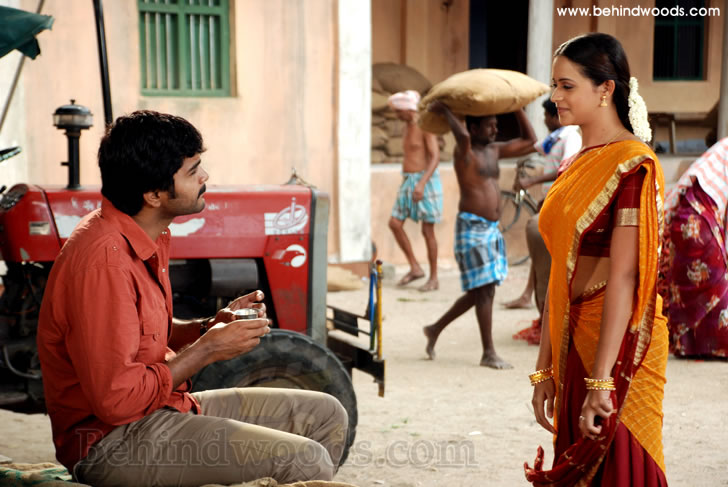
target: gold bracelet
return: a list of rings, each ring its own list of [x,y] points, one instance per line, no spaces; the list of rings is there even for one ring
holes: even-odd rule
[[[612,391],[616,390],[613,377],[611,377],[604,379],[600,379],[584,378],[587,390],[608,391]]]
[[[553,367],[551,366],[547,368],[539,370],[531,374],[529,374],[529,378],[532,386],[534,386],[537,384],[553,378]]]

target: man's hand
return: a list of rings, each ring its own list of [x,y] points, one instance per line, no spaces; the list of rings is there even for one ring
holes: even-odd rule
[[[208,327],[211,327],[219,323],[229,323],[237,319],[233,312],[236,310],[248,308],[256,309],[258,314],[258,318],[266,318],[266,305],[262,302],[264,298],[264,292],[257,290],[253,292],[237,298],[231,302],[224,308],[218,311],[215,317],[209,322]]]
[[[429,104],[427,110],[433,113],[440,115],[445,115],[449,109],[441,100],[436,100]]]
[[[217,324],[211,328],[199,339],[198,343],[208,349],[212,361],[227,360],[248,352],[260,343],[260,338],[270,332],[271,319],[263,318],[249,320],[240,320]]]
[[[422,184],[418,183],[415,187],[413,191],[412,198],[415,203],[419,202],[419,201],[423,200],[424,196],[424,184]]]
[[[531,177],[527,176],[523,176],[516,179],[517,187],[514,189],[518,190],[523,189],[527,189],[533,185],[533,180]]]

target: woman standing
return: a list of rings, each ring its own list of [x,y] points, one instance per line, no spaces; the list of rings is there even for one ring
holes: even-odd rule
[[[665,307],[670,333],[671,350],[677,357],[728,357],[728,254],[725,243],[726,231],[726,208],[728,204],[728,138],[724,138],[714,145],[689,167],[666,198],[665,212],[667,232],[663,252],[661,292],[665,298]]]
[[[526,479],[538,486],[600,485],[605,486],[666,486],[662,448],[662,405],[668,337],[661,299],[656,290],[662,222],[663,174],[656,156],[641,140],[651,139],[646,110],[620,43],[608,34],[592,33],[571,39],[557,49],[553,64],[553,100],[557,105],[561,124],[581,126],[584,147],[550,190],[541,213],[539,227],[552,258],[551,273],[542,335],[535,373],[530,375],[536,420],[555,435],[555,459],[551,470],[543,471],[543,451],[540,447],[534,468],[526,467]],[[553,426],[546,417],[554,417]]]

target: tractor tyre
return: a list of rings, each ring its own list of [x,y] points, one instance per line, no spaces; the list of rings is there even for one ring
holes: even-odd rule
[[[285,330],[274,329],[267,335],[262,337],[259,345],[247,353],[226,361],[216,362],[207,366],[192,378],[192,392],[214,389],[237,387],[267,387],[300,389],[324,392],[336,397],[341,403],[348,413],[348,434],[340,464],[344,464],[355,437],[358,418],[356,397],[351,378],[346,369],[334,353],[318,344],[306,335]]]

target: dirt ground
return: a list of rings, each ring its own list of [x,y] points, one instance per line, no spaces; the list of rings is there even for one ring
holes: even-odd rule
[[[355,372],[354,382],[358,399],[359,422],[356,441],[347,462],[340,470],[337,479],[362,487],[477,486],[506,486],[527,485],[523,473],[523,461],[532,462],[538,445],[543,445],[547,452],[547,463],[552,459],[551,436],[536,423],[530,410],[531,389],[526,375],[533,370],[537,348],[513,341],[511,335],[528,324],[536,315],[536,310],[504,310],[499,303],[517,296],[525,285],[527,270],[525,266],[511,268],[509,277],[496,293],[494,338],[498,352],[515,366],[512,370],[496,371],[478,366],[481,350],[474,313],[469,312],[452,324],[441,336],[435,361],[425,360],[422,326],[433,322],[460,293],[458,271],[445,263],[441,270],[440,291],[423,295],[415,289],[398,289],[390,282],[384,284],[384,351],[387,362],[386,396],[377,397],[377,387],[366,375]],[[671,358],[668,362],[665,404],[664,439],[668,481],[675,486],[728,486],[728,455],[724,447],[728,441],[728,363],[717,361],[688,361]],[[27,415],[0,411],[0,452],[18,462],[55,461],[48,417],[43,415]],[[355,311],[365,306],[367,290],[329,293],[329,303]],[[401,276],[405,269],[398,269],[397,276]]]

